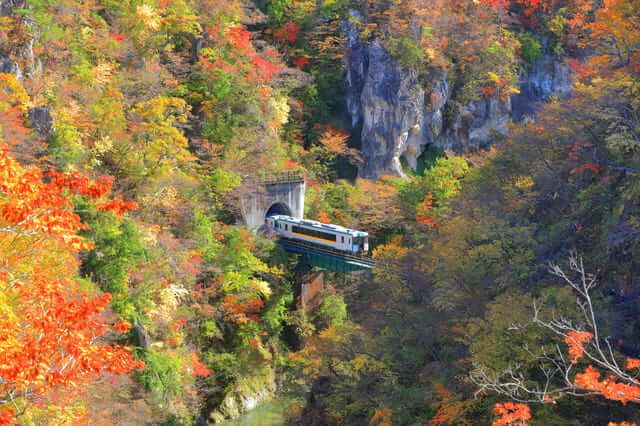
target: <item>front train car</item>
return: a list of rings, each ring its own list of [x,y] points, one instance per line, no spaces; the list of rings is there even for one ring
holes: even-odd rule
[[[282,237],[294,240],[304,241],[310,243],[332,248],[340,251],[363,255],[368,253],[369,248],[368,243],[368,233],[342,227],[337,225],[325,224],[315,221],[295,218],[283,215],[268,216],[266,220],[266,225]]]

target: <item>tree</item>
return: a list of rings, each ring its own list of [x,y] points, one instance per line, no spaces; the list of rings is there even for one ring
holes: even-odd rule
[[[65,175],[50,171],[46,176],[36,167],[24,168],[8,155],[5,146],[0,151],[0,292],[0,375],[0,415],[5,423],[13,423],[19,418],[27,422],[36,421],[42,406],[33,407],[31,401],[45,402],[52,417],[56,407],[63,407],[76,399],[87,385],[103,379],[107,376],[127,373],[143,366],[128,349],[113,343],[114,337],[128,330],[131,324],[115,321],[105,314],[111,297],[91,290],[89,286],[73,278],[77,272],[77,252],[91,248],[91,244],[76,234],[85,227],[73,210],[71,194],[98,200],[93,208],[108,205],[109,201],[99,201],[110,191],[111,179],[100,179],[95,182],[78,175]]]
[[[433,72],[446,71],[455,81],[454,99],[464,103],[479,99],[484,88],[491,87],[491,93],[487,96],[498,96],[504,100],[517,90],[517,53],[518,43],[509,31],[505,31],[501,20],[495,18],[480,1],[405,0],[393,2],[377,0],[367,0],[368,23],[363,26],[363,40],[371,34],[382,39],[388,51],[403,65],[420,71]]]
[[[492,376],[482,366],[478,366],[472,375],[472,379],[480,388],[479,392],[491,391],[506,396],[519,402],[514,409],[508,411],[529,412],[524,403],[534,402],[548,404],[566,396],[581,397],[590,397],[597,395],[609,400],[619,402],[624,405],[630,402],[640,404],[640,382],[638,378],[640,360],[623,356],[616,352],[610,338],[602,335],[591,292],[597,286],[597,275],[586,271],[582,257],[574,253],[569,258],[569,273],[557,264],[550,264],[550,272],[572,288],[576,295],[576,301],[583,315],[583,326],[565,317],[560,317],[546,320],[541,317],[541,307],[534,302],[534,314],[532,324],[542,327],[561,339],[567,347],[566,353],[558,342],[551,351],[544,350],[537,358],[541,381],[525,377],[519,372],[517,366],[511,366],[500,375]],[[515,330],[527,326],[514,324],[510,327]],[[583,360],[588,364],[585,368],[580,365]],[[498,406],[505,407],[498,403],[495,413],[499,413]]]
[[[397,180],[391,176],[382,176],[379,180],[375,181],[360,179],[356,182],[356,191],[349,200],[350,207],[359,213],[358,216],[359,225],[370,230],[370,233],[379,237],[386,233],[385,230],[392,230],[401,228],[402,224],[396,219],[402,216],[398,200]]]
[[[193,156],[188,152],[188,141],[179,126],[187,122],[189,107],[183,99],[161,96],[136,105],[131,111],[137,122],[133,126],[136,130],[134,136],[136,143],[135,153],[130,153],[125,154],[124,162],[133,158],[137,162],[131,165],[139,170],[142,177],[153,177],[160,173],[168,168],[180,166],[189,160],[193,160]]]

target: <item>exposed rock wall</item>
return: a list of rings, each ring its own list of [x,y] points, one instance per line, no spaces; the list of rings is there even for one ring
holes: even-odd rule
[[[14,74],[18,80],[22,80],[23,76],[22,71],[18,63],[14,61],[7,57],[0,55],[0,73]]]
[[[51,109],[47,106],[36,106],[38,107],[31,108],[28,113],[31,124],[34,129],[39,136],[44,139],[47,140],[51,138],[55,132],[55,128],[53,123],[53,119],[51,115]]]
[[[40,62],[35,59],[34,52],[34,39],[30,38],[21,43],[10,43],[10,46],[0,44],[0,72],[11,73],[16,75],[20,81],[26,76],[32,76],[42,69]],[[14,15],[14,10],[28,8],[30,7],[26,0],[0,0],[0,17],[9,17]],[[29,24],[29,19],[26,23]]]
[[[434,76],[427,82],[420,82],[417,73],[396,63],[378,40],[374,40],[367,47],[362,43],[355,25],[347,21],[344,27],[347,38],[347,51],[345,56],[346,78],[346,101],[353,128],[362,122],[361,151],[363,162],[358,174],[364,178],[376,178],[386,173],[404,177],[403,162],[415,170],[419,158],[430,145],[459,152],[489,144],[499,135],[507,135],[508,123],[513,119],[520,119],[535,112],[535,105],[552,94],[569,92],[571,85],[571,76],[568,67],[552,54],[545,54],[526,72],[522,73],[520,83],[521,94],[506,100],[495,98],[481,99],[463,106],[454,100],[444,72]],[[352,12],[352,16],[359,19],[358,13]]]
[[[346,34],[347,43],[346,45],[347,51],[345,57],[345,64],[346,72],[345,76],[346,82],[346,97],[347,109],[351,117],[352,127],[356,127],[360,122],[362,118],[362,110],[361,95],[364,87],[368,65],[368,56],[364,46],[360,39],[357,26],[353,23],[348,21],[342,26]],[[353,19],[362,20],[362,16],[357,12],[351,10],[350,14]]]
[[[0,16],[10,16],[13,12],[13,8],[23,8],[27,7],[27,0],[0,0]]]
[[[571,90],[572,84],[571,71],[568,65],[562,63],[562,59],[549,52],[545,52],[529,69],[522,71],[520,78],[520,93],[516,95],[512,96],[513,112],[513,116],[514,120],[518,121],[535,114],[537,108],[541,102],[547,99],[553,94],[566,94]]]
[[[362,154],[364,162],[359,174],[365,178],[374,178],[382,174],[404,175],[400,158],[406,151],[410,134],[418,133],[423,120],[424,100],[424,91],[419,83],[417,72],[397,66],[379,41],[375,41],[367,48],[369,64],[361,97],[361,104],[363,121],[362,140]]]
[[[0,44],[0,73],[14,74],[18,80],[23,80],[23,75],[22,70],[18,63],[10,58],[7,54],[6,47]],[[12,15],[14,7],[23,6],[22,1],[8,0],[0,0],[0,17],[6,17]]]
[[[452,113],[449,121],[443,130],[441,136],[435,139],[433,145],[443,149],[448,149],[459,152],[487,145],[493,141],[496,136],[505,136],[508,131],[507,125],[511,118],[511,99],[502,100],[497,98],[489,98],[475,101],[463,106],[457,105],[456,111]]]

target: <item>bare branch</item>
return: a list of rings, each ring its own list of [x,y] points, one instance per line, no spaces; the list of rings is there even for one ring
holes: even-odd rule
[[[532,323],[546,329],[566,341],[575,333],[588,331],[594,335],[584,346],[583,357],[603,370],[606,375],[615,377],[621,383],[635,386],[639,385],[637,377],[625,371],[620,367],[613,348],[608,337],[601,336],[591,294],[598,282],[597,273],[590,273],[586,271],[583,258],[575,252],[571,252],[568,261],[568,272],[557,264],[549,263],[549,272],[559,278],[576,292],[576,302],[582,311],[585,327],[581,327],[564,317],[556,318],[554,313],[551,320],[544,320],[541,315],[542,311],[538,301],[534,300]],[[476,364],[470,376],[471,381],[477,385],[479,389],[476,395],[492,392],[507,396],[516,401],[525,403],[532,402],[548,402],[567,395],[576,396],[598,395],[602,392],[577,386],[572,375],[575,361],[567,358],[560,344],[555,344],[555,353],[549,354],[544,348],[541,355],[532,352],[527,345],[523,348],[527,353],[538,360],[538,367],[544,379],[541,383],[525,379],[519,365],[510,366],[499,374],[490,374],[486,367]],[[510,330],[522,329],[524,326],[511,324]]]

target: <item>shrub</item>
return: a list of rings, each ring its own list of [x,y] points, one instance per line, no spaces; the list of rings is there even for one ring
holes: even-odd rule
[[[424,51],[421,48],[416,41],[409,37],[404,37],[400,38],[392,38],[387,44],[387,48],[389,52],[399,63],[408,68],[415,68],[423,62],[425,57]]]
[[[325,327],[342,325],[347,318],[347,306],[342,295],[330,295],[325,298],[316,312],[316,319]]]
[[[260,4],[272,22],[276,24],[280,24],[283,20],[288,7],[292,4],[292,0],[261,0]]]
[[[521,45],[521,56],[527,63],[531,64],[537,61],[541,57],[542,53],[542,47],[540,42],[537,37],[530,33],[524,33],[519,36],[519,41]]]

